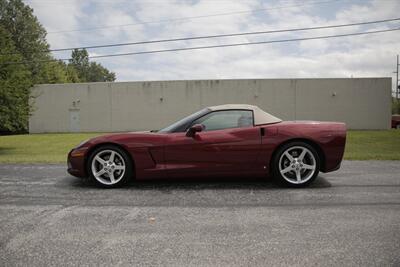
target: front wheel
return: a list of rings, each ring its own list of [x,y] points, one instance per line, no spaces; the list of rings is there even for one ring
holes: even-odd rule
[[[310,145],[303,142],[292,142],[281,147],[277,152],[273,162],[273,169],[274,177],[285,186],[294,187],[303,187],[309,185],[318,175],[320,167],[320,161],[317,151]]]
[[[93,152],[89,158],[87,167],[91,179],[96,182],[97,185],[108,188],[120,186],[124,184],[128,181],[132,174],[132,164],[130,159],[126,152],[118,147],[114,146],[104,146],[97,149]]]

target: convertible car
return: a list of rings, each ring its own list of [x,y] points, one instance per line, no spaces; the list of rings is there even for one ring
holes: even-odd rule
[[[225,176],[271,176],[284,185],[294,187],[302,187],[310,184],[317,176],[319,172],[330,172],[339,169],[343,157],[346,135],[346,127],[344,123],[336,122],[296,121],[284,121],[267,113],[256,106],[237,104],[229,104],[205,108],[174,123],[166,128],[156,131],[123,133],[100,136],[83,142],[68,153],[68,172],[73,176],[91,179],[103,187],[114,187],[123,185],[132,178],[138,179]]]

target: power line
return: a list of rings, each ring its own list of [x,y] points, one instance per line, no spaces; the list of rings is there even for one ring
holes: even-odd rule
[[[299,38],[290,39],[286,39],[267,41],[252,42],[240,43],[226,44],[218,45],[200,46],[194,47],[178,48],[158,50],[143,51],[126,53],[111,54],[92,56],[88,57],[91,59],[113,57],[126,56],[148,54],[152,54],[156,53],[181,51],[196,50],[215,48],[228,47],[244,46],[248,45],[267,44],[279,43],[292,42],[312,40],[333,38],[351,36],[363,35],[395,31],[400,30],[400,26],[399,28],[393,28],[384,30],[380,30],[372,31],[351,33],[345,34],[320,36]],[[65,61],[71,60],[73,58],[63,58],[65,59],[42,60],[34,61],[12,62],[5,62],[0,65],[20,64],[37,63],[42,62]]]
[[[148,54],[166,52],[180,51],[193,50],[206,49],[213,48],[228,47],[243,46],[248,45],[265,44],[280,43],[289,42],[304,41],[309,40],[324,39],[340,37],[362,35],[378,33],[395,31],[400,30],[400,26],[399,28],[388,29],[384,30],[380,30],[365,32],[361,32],[345,34],[335,35],[320,36],[290,39],[277,40],[267,41],[252,42],[242,43],[227,44],[217,45],[203,46],[183,48],[169,49],[161,50],[157,50],[138,52],[127,53],[115,54],[103,55],[93,56],[89,58],[100,58],[111,57],[124,56],[144,54]]]
[[[49,32],[46,34],[59,34],[75,32],[92,31],[102,30],[112,28],[141,25],[151,24],[155,24],[173,22],[189,20],[206,18],[213,17],[225,16],[241,14],[259,12],[263,11],[281,9],[311,5],[324,4],[333,2],[342,1],[343,0],[331,0],[327,1],[323,1],[307,2],[299,4],[266,8],[250,10],[245,10],[232,12],[220,13],[205,15],[186,17],[167,19],[155,21],[146,21],[134,23],[114,25],[106,25],[95,27],[80,29],[64,30]]]
[[[180,38],[166,39],[146,41],[133,42],[113,44],[100,45],[86,46],[69,48],[51,49],[49,50],[50,52],[65,51],[77,49],[91,49],[111,47],[125,46],[143,44],[158,43],[167,42],[182,41],[203,39],[218,38],[238,36],[254,35],[276,33],[289,32],[302,31],[322,29],[346,27],[362,25],[374,24],[400,20],[400,18],[396,18],[392,19],[389,19],[374,21],[355,23],[322,26],[302,28],[286,29],[280,30],[258,31],[254,32],[234,33],[226,34],[212,35],[192,37],[184,37]]]
[[[253,35],[266,34],[276,33],[291,32],[302,31],[315,30],[346,27],[366,25],[382,23],[394,21],[399,21],[400,18],[394,18],[388,19],[364,22],[353,23],[333,25],[320,26],[300,28],[287,29],[260,31],[239,33],[235,33],[214,35],[199,36],[191,37],[185,37],[168,39],[164,39],[145,41],[132,42],[111,44],[98,45],[63,48],[44,50],[38,52],[56,52],[67,51],[77,49],[93,49],[114,47],[127,46],[137,45],[144,44],[159,43],[181,41],[218,38]],[[17,54],[17,52],[13,53],[5,54],[0,54],[1,55]]]

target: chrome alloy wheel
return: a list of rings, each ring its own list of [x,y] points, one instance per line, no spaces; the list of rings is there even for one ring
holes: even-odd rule
[[[126,168],[126,164],[123,157],[117,152],[113,150],[102,150],[95,155],[92,160],[91,166],[91,170],[93,175],[96,180],[102,184],[107,185],[112,185],[116,184],[123,178]]]
[[[288,182],[292,184],[301,184],[305,183],[312,178],[316,170],[317,165],[316,160],[312,152],[308,149],[302,146],[293,146],[285,150],[280,157],[279,162],[279,170],[283,178]]]

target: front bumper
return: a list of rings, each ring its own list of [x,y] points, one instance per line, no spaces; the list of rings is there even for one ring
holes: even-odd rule
[[[67,162],[68,168],[67,170],[69,174],[74,175],[72,176],[83,178],[87,177],[87,174],[85,164],[85,159],[86,153],[88,149],[85,147],[81,148],[75,148],[71,150],[68,154]]]

